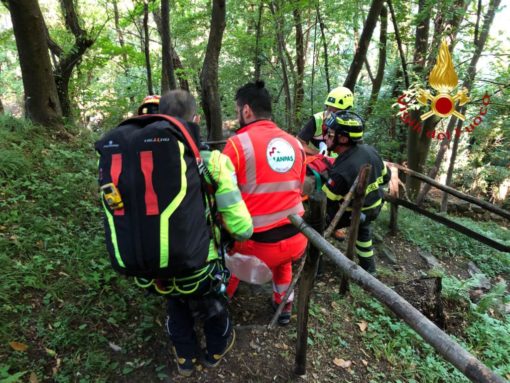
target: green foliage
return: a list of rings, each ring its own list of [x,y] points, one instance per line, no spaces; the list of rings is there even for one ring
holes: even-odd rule
[[[0,381],[3,383],[14,383],[18,382],[20,378],[24,376],[27,372],[28,371],[17,372],[19,373],[11,374],[8,372],[11,366],[6,365],[0,364]]]
[[[392,381],[441,382],[468,382],[467,378],[450,364],[446,362],[406,324],[396,318],[376,300],[367,296],[359,287],[351,287],[352,293],[359,305],[354,311],[356,320],[363,320],[368,322],[368,328],[364,335],[365,346],[373,352],[377,358],[388,361],[392,367]],[[463,347],[472,353],[497,373],[504,376],[510,371],[510,356],[507,352],[510,339],[510,319],[506,317],[499,319],[485,313],[481,313],[474,304],[468,312],[470,321],[465,330],[462,338],[454,339]],[[460,287],[457,281],[444,278],[443,291],[444,296],[449,299],[460,294],[464,297],[467,293],[466,286]]]
[[[398,221],[399,230],[408,241],[423,249],[431,252],[440,259],[444,257],[462,257],[472,260],[486,275],[491,276],[510,273],[510,254],[496,250],[454,230],[404,208],[399,208]],[[508,229],[493,222],[487,222],[475,221],[466,217],[449,217],[447,217],[477,232],[506,245],[510,245],[510,234]],[[383,207],[383,211],[377,222],[382,227],[387,227],[389,220],[389,205]]]
[[[127,350],[136,350],[153,332],[152,316],[134,317],[139,310],[151,313],[159,312],[158,303],[144,300],[129,284],[111,271],[104,253],[96,192],[93,135],[89,131],[66,126],[73,139],[7,116],[0,116],[0,262],[4,282],[0,286],[0,339],[3,345],[10,340],[31,341],[29,353],[12,353],[0,348],[0,380],[14,380],[31,370],[53,381],[117,381],[120,370],[130,382],[132,373],[155,362],[130,358]],[[80,23],[96,41],[79,62],[71,78],[69,92],[80,123],[94,131],[106,131],[134,111],[147,92],[145,60],[141,38],[143,4],[139,1],[118,2],[120,31],[115,28],[112,2],[104,0],[79,2]],[[477,115],[484,91],[491,93],[491,104],[483,123],[472,133],[462,135],[453,186],[510,207],[510,199],[503,192],[510,179],[509,65],[507,55],[499,53],[509,35],[491,31],[466,113],[467,122]],[[331,88],[341,85],[349,69],[370,2],[300,1],[278,1],[285,39],[291,94],[294,90],[296,37],[293,9],[300,10],[306,48],[302,119],[322,109],[327,92],[324,47],[316,16],[317,5],[324,22]],[[261,76],[273,96],[274,119],[283,126],[286,111],[282,80],[282,63],[278,57],[275,33],[275,18],[264,0],[260,39],[256,42],[259,1],[244,0],[227,3],[226,25],[219,62],[219,89],[224,120],[235,117],[233,97],[238,86],[253,79],[256,55],[262,60]],[[381,334],[369,333],[366,340],[374,341],[372,349],[398,367],[395,382],[429,381],[463,381],[451,367],[417,346],[417,337],[371,302],[358,313],[372,318]],[[488,277],[510,273],[510,256],[400,208],[399,226],[406,239],[440,257],[462,256],[474,261]],[[395,92],[403,92],[400,57],[390,25],[385,80],[367,123],[365,141],[377,147],[385,160],[400,161],[405,148],[406,128],[395,117]],[[200,93],[199,79],[210,29],[211,1],[174,0],[171,9],[171,38],[184,69],[176,70],[188,80],[195,97]],[[508,335],[508,322],[494,320],[488,313],[508,298],[501,284],[468,309],[475,322],[466,332],[471,347],[480,340],[480,352],[496,363],[501,373],[508,372],[503,351],[508,345],[488,328],[492,325]],[[14,37],[8,25],[8,9],[0,6],[0,47],[0,85],[2,102],[14,115],[22,115],[23,89]],[[473,41],[477,2],[470,3],[465,20],[458,31],[453,57],[460,81],[465,77],[474,48]],[[418,1],[394,0],[393,4],[408,64],[412,62],[416,24],[428,15],[416,13]],[[68,52],[75,39],[66,29],[57,0],[40,2],[50,36]],[[161,69],[160,37],[151,14],[149,22],[150,51],[155,92],[159,92]],[[456,218],[459,222],[498,241],[510,244],[509,231],[492,223]],[[355,88],[355,111],[365,114],[372,88],[367,69],[363,68]],[[462,9],[451,0],[441,2],[427,1],[427,8],[432,9],[431,32],[436,20],[448,20]],[[445,295],[450,299],[470,302],[466,291],[475,280],[462,281],[445,277]],[[376,29],[369,48],[367,60],[375,74],[378,49]],[[311,307],[311,316],[323,325],[326,318],[316,304]],[[416,84],[427,80],[408,65],[411,81]],[[119,356],[108,349],[108,341],[120,342],[123,349]],[[40,366],[56,364],[59,358],[62,362],[55,376]],[[310,338],[310,342],[330,341],[319,329]],[[150,13],[159,11],[160,1],[150,2]],[[343,338],[332,338],[333,346],[345,347]],[[488,343],[491,337],[499,338],[495,349]],[[115,329],[118,339],[111,340],[109,329]],[[387,223],[388,213],[386,207],[380,222]],[[436,47],[432,45],[430,55],[435,58]],[[432,155],[437,149],[437,142],[432,142]],[[444,130],[448,120],[442,120],[440,127]],[[431,165],[434,159],[430,154],[427,164]],[[129,323],[128,328],[119,328],[120,324]],[[125,46],[121,47],[118,31]]]
[[[83,381],[112,381],[116,379],[123,359],[130,351],[147,342],[156,333],[154,319],[163,312],[161,300],[146,300],[129,281],[119,277],[111,268],[103,243],[103,233],[97,197],[96,160],[92,145],[94,136],[86,132],[69,139],[58,139],[39,127],[8,117],[0,117],[0,153],[15,157],[25,164],[25,168],[15,174],[0,175],[0,267],[2,271],[2,283],[0,287],[0,344],[5,345],[12,341],[25,343],[29,348],[24,352],[16,352],[4,346],[0,350],[0,381],[14,381],[30,370],[45,381],[70,382],[79,377]],[[120,345],[122,352],[114,354],[109,345],[109,341]],[[149,361],[136,361],[136,368],[152,368]],[[54,373],[44,366],[57,366]]]

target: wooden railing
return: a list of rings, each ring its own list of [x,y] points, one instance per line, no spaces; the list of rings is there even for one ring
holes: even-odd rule
[[[357,235],[357,228],[365,194],[368,167],[361,170],[355,185],[351,188],[349,198],[352,198],[351,225],[347,252],[350,257],[346,256],[328,242],[323,235],[325,223],[326,197],[322,191],[316,191],[309,196],[309,224],[297,215],[290,215],[289,219],[309,240],[311,244],[303,264],[293,280],[295,282],[302,270],[302,276],[299,281],[296,353],[295,362],[295,374],[300,375],[306,374],[306,359],[307,351],[309,302],[321,254],[328,256],[343,273],[341,292],[345,293],[348,289],[347,278],[356,283],[381,302],[402,319],[442,356],[473,382],[486,383],[505,383],[504,379],[491,370],[467,351],[408,302],[390,288],[368,273],[351,260],[354,252],[354,245]],[[440,184],[434,185],[435,181],[399,165],[390,163],[393,172],[390,184],[390,193],[384,196],[392,205],[390,225],[395,232],[397,228],[397,206],[400,205],[426,216],[488,245],[503,251],[510,251],[509,247],[484,236],[444,217],[428,211],[400,197],[398,191],[398,169],[417,177],[451,194],[480,206],[506,218],[510,217],[509,212]],[[345,208],[342,204],[336,217],[337,223]],[[328,228],[329,235],[333,228]],[[281,305],[285,304],[286,296]]]
[[[397,231],[398,211],[398,206],[403,206],[419,214],[426,216],[431,219],[481,242],[500,251],[506,252],[510,252],[510,246],[498,242],[464,226],[444,216],[429,211],[406,199],[400,197],[399,188],[399,177],[398,172],[401,171],[409,176],[417,178],[447,193],[455,196],[461,199],[477,205],[488,211],[510,220],[510,212],[487,202],[461,192],[453,188],[443,185],[432,179],[422,174],[409,169],[401,165],[392,163],[385,163],[391,170],[392,174],[392,178],[390,182],[390,191],[384,195],[384,199],[391,203],[390,216],[390,230],[393,234]]]

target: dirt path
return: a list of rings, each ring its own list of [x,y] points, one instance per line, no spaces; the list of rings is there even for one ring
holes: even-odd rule
[[[162,339],[153,346],[153,352],[157,353],[157,363],[167,365],[159,372],[169,376],[165,379],[157,378],[148,378],[148,369],[142,368],[120,380],[126,382],[151,381],[220,383],[231,382],[284,382],[297,381],[320,382],[367,382],[375,376],[392,376],[392,366],[382,358],[378,358],[366,349],[363,338],[364,324],[354,319],[352,309],[357,305],[351,295],[341,300],[337,294],[340,278],[339,273],[333,264],[326,260],[324,274],[319,278],[312,294],[312,301],[309,320],[310,339],[309,340],[307,374],[306,378],[297,378],[293,374],[296,332],[296,314],[294,313],[290,326],[268,330],[262,327],[270,321],[273,313],[270,303],[271,285],[257,286],[242,283],[231,305],[231,312],[236,327],[237,341],[233,349],[216,369],[204,369],[200,367],[191,378],[183,378],[177,374],[174,360],[166,350],[168,346],[166,341]],[[386,244],[395,254],[397,261],[395,265],[382,256],[378,260],[379,279],[390,286],[417,279],[425,275],[428,268],[427,264],[412,245],[397,237],[387,239]],[[443,265],[445,269],[461,277],[466,277],[466,273],[462,266]],[[445,307],[447,319],[455,317],[447,312],[458,309],[453,307]],[[412,295],[407,298],[412,304],[414,299]],[[344,245],[334,242],[341,250]]]

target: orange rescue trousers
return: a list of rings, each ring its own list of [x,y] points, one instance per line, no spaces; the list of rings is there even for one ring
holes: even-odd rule
[[[267,264],[273,274],[273,302],[279,304],[286,293],[292,279],[292,261],[296,261],[304,254],[307,244],[307,237],[300,233],[275,243],[266,243],[250,240],[243,242],[236,242],[232,250],[233,253],[239,253],[243,255],[248,255],[255,256]],[[239,283],[239,279],[233,274],[226,291],[230,299],[234,295]],[[290,294],[288,301],[292,302],[294,294]]]

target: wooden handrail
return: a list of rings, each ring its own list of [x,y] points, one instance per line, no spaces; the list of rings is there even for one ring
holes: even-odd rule
[[[496,374],[462,347],[408,302],[391,289],[350,260],[312,228],[298,215],[289,216],[291,223],[299,229],[310,241],[314,248],[326,255],[340,268],[342,272],[400,317],[443,357],[473,382],[482,383],[506,383],[504,379]],[[304,372],[304,367],[301,363],[302,368],[299,372]],[[306,355],[304,361],[306,362]]]
[[[445,217],[429,211],[420,207],[413,203],[406,200],[395,197],[385,193],[384,198],[387,201],[394,204],[403,206],[427,217],[433,220],[462,233],[496,249],[505,252],[510,252],[510,246],[504,245],[472,230],[460,224]]]
[[[510,212],[506,210],[487,202],[461,192],[455,189],[440,183],[431,178],[424,175],[399,164],[392,163],[390,162],[386,162],[388,166],[393,166],[397,168],[407,174],[411,176],[419,179],[437,188],[457,197],[461,199],[477,205],[491,212],[510,220]]]

